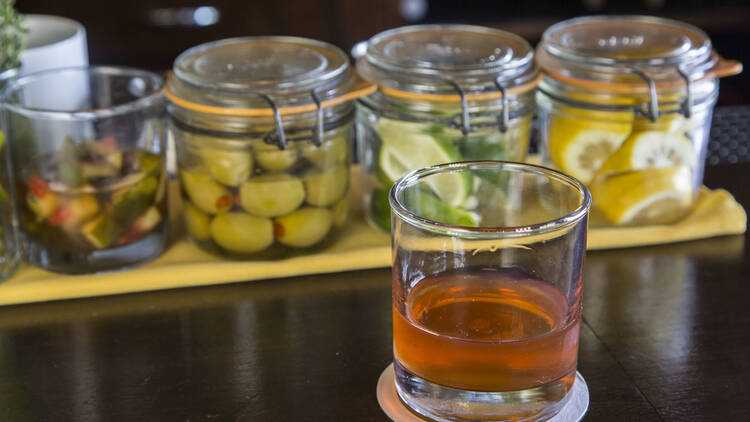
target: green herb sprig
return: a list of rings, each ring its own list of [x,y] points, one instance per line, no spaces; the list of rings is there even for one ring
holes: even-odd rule
[[[0,0],[0,71],[20,66],[19,55],[23,48],[21,35],[27,31],[23,24],[23,16],[17,12],[14,6],[15,0]]]

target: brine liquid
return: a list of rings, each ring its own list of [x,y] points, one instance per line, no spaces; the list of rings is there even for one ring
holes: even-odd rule
[[[541,386],[557,380],[572,386],[577,358],[580,316],[577,304],[570,307],[564,295],[553,286],[541,280],[520,276],[518,272],[493,269],[479,269],[460,273],[445,273],[424,278],[413,287],[406,298],[402,311],[396,303],[393,310],[394,332],[394,352],[397,362],[413,374],[433,383],[464,390],[495,392],[519,391]]]

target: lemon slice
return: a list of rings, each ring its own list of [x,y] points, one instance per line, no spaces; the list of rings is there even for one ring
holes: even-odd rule
[[[462,157],[458,150],[450,140],[426,133],[419,129],[425,129],[426,125],[404,122],[381,118],[374,129],[382,142],[379,157],[378,172],[392,184],[410,171],[438,164],[461,161]],[[459,206],[464,202],[470,191],[471,185],[471,179],[467,173],[446,173],[429,177],[429,185],[438,197],[449,206]]]
[[[661,115],[654,123],[648,117],[635,117],[633,124],[633,132],[648,131],[659,131],[673,133],[687,132],[689,129],[689,119],[685,118],[683,115],[675,113]]]
[[[690,168],[685,166],[648,169],[615,175],[591,188],[594,205],[609,222],[618,225],[658,224],[669,223],[683,216],[689,209],[693,199],[693,188]]]
[[[620,148],[605,162],[597,176],[616,171],[638,170],[654,168],[681,166],[693,167],[696,162],[696,155],[691,141],[682,133],[673,133],[662,131],[644,131],[634,133],[624,141]]]
[[[601,120],[597,114],[597,119],[584,119],[579,116],[575,117],[559,114],[551,116],[547,130],[548,147],[551,160],[559,169],[585,183],[589,183],[595,174],[610,155],[617,150],[630,133],[632,120]],[[623,113],[616,113],[616,117],[620,117]],[[600,114],[605,112],[595,112]]]

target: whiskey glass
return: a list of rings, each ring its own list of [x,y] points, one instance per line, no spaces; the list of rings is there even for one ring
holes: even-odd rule
[[[563,407],[576,377],[584,261],[590,194],[582,182],[554,170],[534,165],[496,161],[475,161],[443,164],[413,171],[398,181],[390,191],[393,274],[394,365],[396,389],[401,400],[418,414],[439,421],[488,420],[544,420],[553,416]]]

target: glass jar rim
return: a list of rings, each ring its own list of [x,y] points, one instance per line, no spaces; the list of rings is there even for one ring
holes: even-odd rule
[[[365,95],[374,89],[356,78],[347,56],[342,50],[332,44],[307,38],[283,36],[254,36],[224,39],[199,45],[186,50],[177,57],[167,79],[166,96],[175,104],[194,111],[216,114],[239,116],[273,116],[277,110],[282,114],[293,114],[313,111],[321,107],[327,107]]]
[[[88,120],[98,118],[104,118],[129,113],[139,109],[147,108],[163,100],[164,79],[156,73],[141,69],[119,66],[74,66],[40,71],[14,77],[8,80],[2,94],[3,106],[16,113],[37,118],[42,118],[58,120]],[[148,90],[140,97],[107,107],[92,109],[79,108],[70,110],[59,110],[50,108],[25,106],[13,98],[13,95],[23,88],[32,84],[41,82],[48,78],[61,75],[66,73],[95,74],[109,76],[129,76],[146,81],[145,86]]]
[[[635,15],[604,15],[602,16],[583,16],[556,23],[543,32],[541,44],[552,57],[571,62],[581,62],[604,66],[636,65],[641,66],[660,66],[666,64],[683,64],[687,65],[708,60],[712,50],[711,41],[704,31],[696,27],[679,21],[658,17]]]
[[[510,238],[528,237],[561,230],[578,223],[587,216],[591,205],[591,195],[587,187],[580,181],[556,170],[533,164],[491,160],[467,161],[435,165],[412,171],[395,182],[389,193],[389,202],[394,214],[412,226],[435,233],[473,239]],[[447,172],[473,170],[495,170],[499,169],[517,171],[539,175],[555,180],[568,186],[580,196],[579,204],[575,209],[555,219],[521,226],[493,227],[473,227],[448,224],[425,218],[409,210],[399,198],[406,189],[426,177]]]
[[[460,96],[483,96],[494,99],[501,96],[499,85],[504,89],[515,92],[532,90],[538,80],[538,70],[533,59],[533,50],[527,41],[515,34],[497,29],[471,25],[447,24],[426,24],[401,27],[384,31],[373,36],[367,42],[367,52],[357,60],[357,71],[363,78],[376,84],[387,95],[408,98],[419,98],[438,101],[451,101],[460,100]]]
[[[722,59],[713,49],[709,37],[699,28],[679,21],[657,17],[634,15],[613,15],[609,16],[584,16],[563,21],[553,25],[544,32],[536,51],[536,60],[545,76],[594,89],[616,89],[620,90],[647,89],[651,84],[660,89],[668,89],[688,85],[693,81],[733,75],[741,72],[741,63]]]

